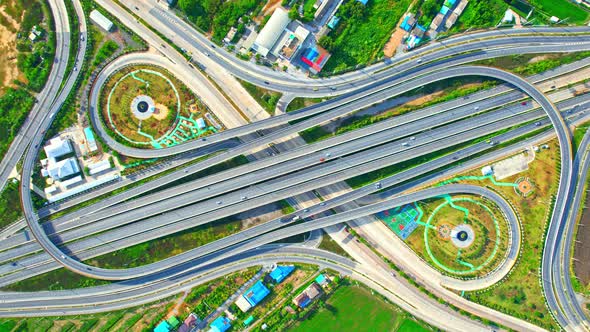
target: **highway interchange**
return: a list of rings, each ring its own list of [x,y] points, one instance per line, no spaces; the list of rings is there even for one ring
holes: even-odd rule
[[[97,114],[96,103],[102,84],[111,73],[128,64],[147,63],[165,66],[186,82],[186,61],[169,62],[179,54],[165,54],[168,59],[160,56],[129,54],[110,63],[98,77],[90,96],[90,116],[99,136],[113,149],[127,155],[148,158],[219,151],[206,159],[175,171],[165,176],[44,224],[39,223],[39,215],[33,210],[29,188],[32,171],[42,144],[44,129],[49,127],[75,80],[70,76],[61,93],[41,102],[48,110],[35,118],[36,126],[23,127],[29,143],[18,143],[13,155],[24,154],[21,193],[26,222],[35,242],[20,233],[0,242],[0,275],[0,284],[4,285],[63,266],[77,273],[94,278],[120,281],[107,286],[71,291],[20,293],[0,293],[0,316],[18,316],[76,314],[111,310],[153,301],[244,267],[278,259],[314,263],[340,271],[377,288],[402,308],[432,324],[448,330],[488,329],[481,324],[447,310],[384,271],[319,250],[295,245],[277,246],[268,244],[279,239],[371,215],[385,209],[448,193],[475,194],[485,197],[501,208],[509,224],[511,245],[499,269],[478,281],[450,281],[445,286],[460,290],[482,289],[502,279],[516,262],[521,240],[519,221],[509,204],[493,192],[481,187],[450,185],[406,193],[427,183],[515,152],[527,146],[556,134],[560,147],[561,164],[558,190],[547,235],[542,266],[542,282],[548,305],[560,325],[567,330],[588,330],[588,322],[571,286],[569,265],[570,245],[576,220],[580,196],[588,166],[586,154],[574,156],[570,131],[564,117],[572,124],[587,121],[588,95],[553,102],[536,85],[552,77],[550,73],[526,80],[502,70],[464,64],[473,61],[511,54],[590,50],[590,28],[576,28],[542,28],[493,31],[448,39],[443,47],[437,42],[388,63],[380,63],[367,69],[333,78],[316,80],[296,79],[247,65],[216,48],[208,61],[217,61],[234,75],[257,84],[266,79],[272,89],[304,96],[343,94],[331,100],[299,111],[238,126],[201,141],[195,141],[160,150],[142,150],[123,146],[108,137]],[[507,128],[511,130],[492,138],[494,144],[479,142],[334,198],[308,206],[291,214],[158,262],[130,269],[105,269],[84,264],[81,260],[186,229],[331,184],[396,163],[475,139]],[[462,76],[484,76],[506,83],[466,98],[427,108],[351,132],[269,157],[195,181],[186,182],[158,193],[138,196],[196,171],[267,146],[320,123],[324,123],[435,81]],[[535,330],[539,329],[527,322],[443,293],[442,298],[482,317],[517,330]],[[163,24],[174,32],[179,46],[189,42],[201,52],[210,47],[197,32],[192,32],[180,21],[161,20],[161,10],[149,9],[144,19],[155,26]],[[393,188],[394,194],[345,213],[323,216],[319,213],[373,196],[383,188]],[[494,151],[493,146],[552,125],[539,135]],[[584,60],[558,69],[554,76],[562,75],[586,66]],[[67,19],[55,25],[67,36],[69,29]],[[578,151],[587,151],[590,139],[585,137]],[[80,42],[78,56],[84,57],[85,44]],[[64,9],[52,2],[52,9],[63,14]],[[117,6],[109,1],[100,0],[105,8]],[[60,65],[53,67],[52,73],[66,70]],[[451,167],[458,159],[464,161],[460,167]],[[67,63],[66,49],[59,58]],[[533,98],[524,105],[519,102],[524,98]],[[230,105],[218,96],[220,104]]]

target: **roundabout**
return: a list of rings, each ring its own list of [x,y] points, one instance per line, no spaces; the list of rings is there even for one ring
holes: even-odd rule
[[[207,120],[213,116],[199,98],[181,82],[162,68],[151,66],[136,65],[123,68],[112,74],[102,87],[100,95],[100,114],[110,136],[121,143],[137,147],[158,149],[171,146],[199,137],[208,135],[216,132],[221,128],[216,128],[213,123],[207,124]]]

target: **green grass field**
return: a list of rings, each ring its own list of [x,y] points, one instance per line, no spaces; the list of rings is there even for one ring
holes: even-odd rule
[[[425,328],[415,321],[410,319],[406,319],[404,320],[403,320],[396,332],[425,332],[430,330],[426,328]]]
[[[590,13],[579,6],[568,0],[529,0],[529,2],[539,10],[549,15],[556,16],[561,20],[567,19],[566,23],[573,24],[583,24],[587,22],[589,18]]]
[[[378,331],[383,332],[390,331],[394,331],[399,315],[391,304],[386,303],[363,288],[349,286],[351,287],[340,287],[328,300],[324,309],[321,309],[310,318],[291,329],[291,331],[303,332],[320,331],[334,331],[345,332]]]

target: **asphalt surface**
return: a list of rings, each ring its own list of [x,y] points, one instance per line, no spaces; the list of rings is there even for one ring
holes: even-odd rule
[[[566,217],[571,195],[572,161],[573,156],[570,137],[566,125],[554,106],[544,95],[529,83],[511,74],[490,68],[470,66],[442,70],[436,74],[427,72],[407,83],[396,84],[393,80],[384,83],[385,89],[390,89],[389,94],[396,95],[437,80],[468,75],[486,76],[505,81],[524,91],[539,103],[546,112],[557,133],[561,151],[561,159],[560,182],[554,210],[549,229],[543,260],[543,275],[547,266],[553,271],[549,273],[549,284],[554,284],[558,294],[553,294],[553,287],[545,288],[549,305],[560,311],[557,316],[564,327],[569,322],[582,323],[585,319],[576,306],[569,303],[567,296],[571,297],[569,279],[563,281],[561,269],[564,265],[559,262],[563,244],[560,240],[567,227]],[[176,267],[183,263],[144,272],[139,268],[135,270],[108,270],[91,267],[71,259],[63,254],[47,237],[43,229],[39,224],[31,206],[30,193],[28,188],[33,165],[42,139],[41,128],[47,128],[52,120],[53,114],[58,111],[67,94],[62,93],[50,107],[50,116],[42,118],[35,130],[30,147],[25,156],[25,161],[23,166],[22,201],[28,225],[34,236],[44,249],[59,263],[79,273],[89,276],[113,280],[125,280],[131,278],[140,278]],[[282,137],[312,126],[311,120],[307,120],[269,134],[259,139],[241,145],[204,161],[200,165],[215,164],[228,158],[239,151],[243,153]],[[332,109],[335,105],[323,105],[310,111],[306,110],[292,114],[291,121],[298,116],[301,118],[320,113],[313,120],[321,122],[349,113],[355,106],[348,110],[344,107],[340,109]],[[264,236],[223,250],[241,252],[252,246],[256,245],[256,241],[265,242]],[[364,94],[355,93],[367,103],[374,97],[368,93],[378,94],[381,90],[377,87],[371,92],[372,87],[367,85]],[[589,44],[582,43],[578,40],[567,45],[569,49],[584,50],[590,48]],[[160,151],[164,156],[197,148],[189,144],[180,145],[179,151]],[[286,123],[283,118],[273,125],[265,123],[263,129],[273,127]],[[339,102],[354,104],[357,98],[347,100],[345,95]],[[297,231],[303,224],[291,227],[290,233]],[[499,50],[494,56],[501,54],[510,54],[508,50]],[[539,51],[539,46],[529,46],[529,50]],[[554,47],[556,51],[560,46],[563,51],[564,44]],[[370,210],[370,205],[359,209]],[[550,50],[552,46],[548,45],[544,48]],[[416,72],[411,76],[418,76]],[[563,288],[567,292],[560,292]]]
[[[55,21],[56,37],[56,51],[54,63],[47,82],[44,88],[36,97],[38,101],[30,112],[0,163],[0,187],[3,188],[8,178],[27,148],[30,138],[34,135],[43,119],[48,116],[52,116],[51,107],[57,98],[63,100],[69,93],[79,75],[79,71],[71,71],[62,89],[60,91],[61,83],[66,72],[70,51],[70,46],[72,42],[78,42],[78,52],[75,59],[78,63],[82,63],[86,52],[87,40],[71,41],[69,21],[64,3],[60,1],[50,0],[50,6]],[[86,23],[79,1],[73,1],[74,7],[76,14],[79,18],[80,23],[79,27],[81,35],[86,35]]]

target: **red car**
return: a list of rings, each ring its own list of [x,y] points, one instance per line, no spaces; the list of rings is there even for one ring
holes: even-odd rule
[[[524,101],[520,103],[522,104],[520,105],[524,105],[523,106],[528,104],[526,103],[528,102]]]

